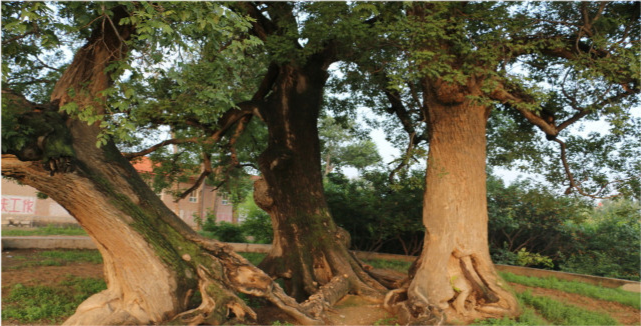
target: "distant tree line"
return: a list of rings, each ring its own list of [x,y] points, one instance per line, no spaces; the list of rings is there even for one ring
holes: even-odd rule
[[[624,198],[605,201],[598,204],[584,198],[563,196],[554,193],[549,187],[527,180],[520,180],[508,185],[491,173],[488,178],[488,199],[490,252],[495,263],[557,270],[585,274],[634,280],[639,280],[641,238],[639,201]],[[394,183],[390,183],[387,173],[377,170],[364,173],[360,178],[350,179],[340,173],[330,173],[325,182],[325,191],[329,206],[337,223],[351,234],[351,249],[409,255],[416,255],[420,252],[424,231],[421,220],[424,171],[411,171]],[[242,206],[247,214],[243,223],[237,226],[227,223],[216,224],[211,217],[204,226],[209,235],[225,241],[271,243],[271,226],[268,214],[257,208],[250,197]]]

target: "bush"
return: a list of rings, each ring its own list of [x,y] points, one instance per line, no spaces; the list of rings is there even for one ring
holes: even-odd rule
[[[496,263],[544,268],[552,268],[560,263],[563,258],[560,254],[572,252],[576,244],[567,223],[582,223],[589,214],[591,208],[588,202],[559,195],[542,185],[530,183],[526,181],[516,182],[507,186],[499,179],[489,174],[488,179],[488,213],[489,217],[488,238],[491,253]]]
[[[421,251],[424,235],[424,228],[422,222],[422,203],[424,184],[424,171],[412,171],[394,183],[390,183],[387,172],[371,171],[363,174],[362,178],[351,180],[339,173],[330,173],[325,181],[325,192],[328,205],[334,219],[338,225],[350,233],[352,249],[367,251],[374,251],[410,255],[416,255]]]
[[[577,238],[576,250],[565,254],[565,259],[560,265],[561,270],[577,273],[634,280],[639,281],[641,265],[639,258],[641,243],[641,229],[639,209],[641,208],[638,202],[621,199],[617,201],[604,202],[602,206],[595,209],[588,220],[581,224],[573,225],[573,230]]]
[[[553,260],[549,257],[541,255],[537,253],[528,252],[526,248],[522,248],[516,252],[513,252],[507,249],[505,243],[503,248],[493,250],[492,258],[495,263],[508,265],[528,267],[549,268],[554,268]]]
[[[216,223],[212,217],[207,217],[207,218],[203,226],[203,232],[205,236],[211,237],[223,242],[228,242],[245,243],[247,240],[243,234],[243,231],[240,225],[238,225],[223,221]]]
[[[271,219],[268,213],[257,207],[252,197],[249,197],[241,206],[241,215],[245,216],[241,224],[242,231],[247,238],[251,239],[251,242],[262,244],[271,244],[273,240],[273,232]]]

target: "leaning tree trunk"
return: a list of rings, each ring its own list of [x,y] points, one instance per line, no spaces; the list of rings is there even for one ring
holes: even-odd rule
[[[331,217],[324,195],[320,161],[320,150],[317,126],[317,120],[322,103],[323,89],[328,76],[326,65],[311,58],[303,68],[287,64],[279,67],[273,93],[259,112],[269,129],[268,147],[258,159],[263,178],[255,184],[255,199],[258,205],[271,215],[274,234],[273,249],[259,267],[274,277],[284,279],[288,293],[300,301],[317,292],[321,286],[328,284],[336,277],[344,278],[343,286],[326,286],[333,289],[333,297],[337,300],[349,291],[369,297],[380,297],[384,288],[364,271],[361,265],[348,250],[349,235],[343,229],[338,228]]]
[[[490,257],[487,238],[486,165],[486,124],[489,113],[489,107],[476,105],[461,93],[459,88],[442,86],[435,92],[426,92],[430,137],[423,214],[423,222],[426,228],[423,250],[411,273],[411,281],[407,289],[392,292],[388,295],[386,303],[399,313],[404,321],[416,321],[429,324],[468,322],[477,318],[498,317],[517,314],[518,306],[514,296],[504,288],[505,283],[498,276]],[[393,303],[403,299],[408,299],[400,303]]]
[[[322,323],[309,309],[298,304],[265,274],[220,242],[200,237],[166,207],[144,182],[111,141],[100,148],[96,147],[100,131],[99,122],[91,125],[56,110],[72,101],[81,110],[93,110],[94,115],[104,113],[104,105],[99,93],[111,84],[105,67],[124,57],[126,48],[123,42],[134,29],[128,25],[115,24],[119,30],[114,32],[111,24],[98,24],[87,45],[80,49],[54,89],[49,105],[37,107],[9,92],[3,91],[3,99],[9,99],[7,110],[26,113],[19,116],[15,131],[26,136],[26,145],[20,148],[9,148],[2,156],[2,174],[34,187],[54,199],[74,216],[96,244],[103,258],[107,289],[88,298],[64,324],[71,325],[157,324],[162,323],[193,324],[217,324],[254,319],[255,314],[235,293],[240,292],[265,298],[304,324]],[[121,8],[115,8],[115,18],[124,17],[127,13]],[[192,301],[198,291],[202,300]],[[322,306],[311,302],[308,306]],[[72,87],[75,95],[69,96]]]
[[[22,161],[11,155],[3,155],[2,174],[14,178],[47,194],[68,210],[93,239],[103,258],[107,290],[94,295],[81,304],[74,315],[66,321],[66,325],[99,325],[176,323],[181,324],[214,324],[255,320],[256,315],[235,293],[240,292],[267,299],[303,324],[322,323],[319,312],[300,306],[264,273],[222,243],[200,237],[168,209],[148,187],[129,163],[120,154],[111,142],[98,150],[90,127],[78,128],[83,123],[71,128],[74,138],[73,147],[78,155],[70,161],[76,166],[74,172],[50,172],[45,170],[40,161]],[[200,304],[189,306],[196,292],[200,290]],[[78,136],[86,140],[84,147]]]

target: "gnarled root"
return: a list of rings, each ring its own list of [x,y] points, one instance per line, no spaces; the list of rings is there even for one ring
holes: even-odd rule
[[[314,325],[323,324],[322,320],[310,314],[295,300],[286,294],[283,289],[261,270],[251,264],[244,258],[236,253],[228,246],[220,242],[201,239],[198,241],[211,256],[218,258],[224,267],[226,283],[235,291],[247,294],[256,297],[264,298],[292,317],[299,323],[305,325]]]
[[[198,266],[198,273],[200,281],[199,286],[202,298],[202,301],[199,307],[182,313],[174,317],[172,323],[184,325],[218,324],[220,320],[227,320],[237,322],[244,322],[248,316],[251,321],[256,321],[256,313],[250,308],[232,292],[227,289],[220,287],[218,282],[214,282],[211,274],[202,266]]]
[[[409,284],[404,284],[403,288],[391,291],[386,296],[384,304],[385,309],[397,315],[402,324],[416,324],[439,325],[445,323],[466,323],[478,318],[513,316],[518,313],[518,305],[514,297],[508,292],[501,288],[501,281],[494,271],[490,261],[486,257],[474,254],[465,255],[455,251],[449,258],[445,268],[434,268],[430,266],[423,268],[419,266],[416,273]]]
[[[444,311],[438,307],[430,304],[425,300],[418,299],[414,298],[408,299],[407,288],[403,288],[390,291],[386,296],[383,304],[384,308],[396,316],[397,316],[399,323],[403,325],[442,325],[446,320],[446,316]]]

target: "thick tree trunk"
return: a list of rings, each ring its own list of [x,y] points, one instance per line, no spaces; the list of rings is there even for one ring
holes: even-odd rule
[[[11,155],[3,155],[2,173],[49,195],[73,215],[92,238],[103,256],[107,289],[91,297],[78,307],[76,313],[64,324],[73,325],[154,324],[171,322],[181,324],[217,324],[255,319],[255,314],[234,292],[239,292],[266,298],[304,324],[321,323],[320,319],[312,318],[310,312],[290,298],[264,273],[233,252],[230,247],[216,241],[202,238],[171,212],[145,184],[128,162],[117,152],[112,144],[107,144],[108,150],[88,149],[74,160],[78,166],[75,172],[50,175],[39,162],[24,162]],[[198,289],[201,296],[201,305],[191,308],[189,304]],[[110,158],[103,157],[104,152],[112,154]]]
[[[265,298],[304,324],[321,323],[320,319],[310,316],[319,312],[298,304],[265,274],[221,243],[200,237],[166,207],[144,182],[111,141],[100,148],[95,147],[100,131],[99,123],[90,124],[57,112],[57,108],[71,102],[76,103],[80,111],[91,110],[95,115],[104,113],[104,106],[99,93],[110,85],[110,79],[104,68],[125,56],[126,47],[123,42],[134,29],[129,25],[114,24],[120,29],[115,33],[111,24],[98,24],[87,44],[81,49],[56,85],[51,97],[51,104],[20,116],[16,131],[21,131],[28,138],[26,147],[10,149],[2,156],[2,174],[34,187],[52,198],[69,211],[93,239],[103,257],[107,289],[91,297],[79,306],[75,314],[65,322],[69,325],[96,325],[176,323],[181,324],[217,324],[254,319],[255,314],[234,292],[240,292]],[[190,308],[190,302],[196,291],[200,291],[201,304]],[[116,22],[127,13],[117,6],[114,10]],[[7,107],[15,112],[29,111],[22,107]],[[15,105],[28,104],[26,100],[10,102]],[[73,88],[75,96],[68,91]],[[308,306],[317,306],[313,301]]]
[[[423,213],[423,220],[426,230],[423,250],[414,267],[411,282],[406,290],[394,291],[388,295],[387,305],[397,311],[405,322],[411,321],[431,324],[467,322],[477,318],[498,317],[517,314],[518,305],[514,297],[502,287],[506,284],[498,277],[490,257],[487,239],[486,166],[486,123],[490,108],[483,106],[476,106],[455,88],[450,90],[443,87],[434,94],[427,92],[430,139]],[[408,300],[394,304],[404,298]]]
[[[323,90],[328,74],[323,63],[310,59],[305,67],[297,67],[287,64],[280,66],[273,92],[260,112],[269,130],[269,146],[260,157],[259,164],[264,180],[257,181],[254,198],[259,206],[271,214],[274,233],[273,250],[259,266],[273,277],[284,279],[288,293],[300,301],[315,293],[336,276],[345,277],[349,282],[339,289],[346,295],[347,291],[372,297],[379,297],[384,288],[364,271],[359,263],[349,252],[346,244],[348,235],[336,226],[328,210],[323,191],[317,120],[322,101]]]

